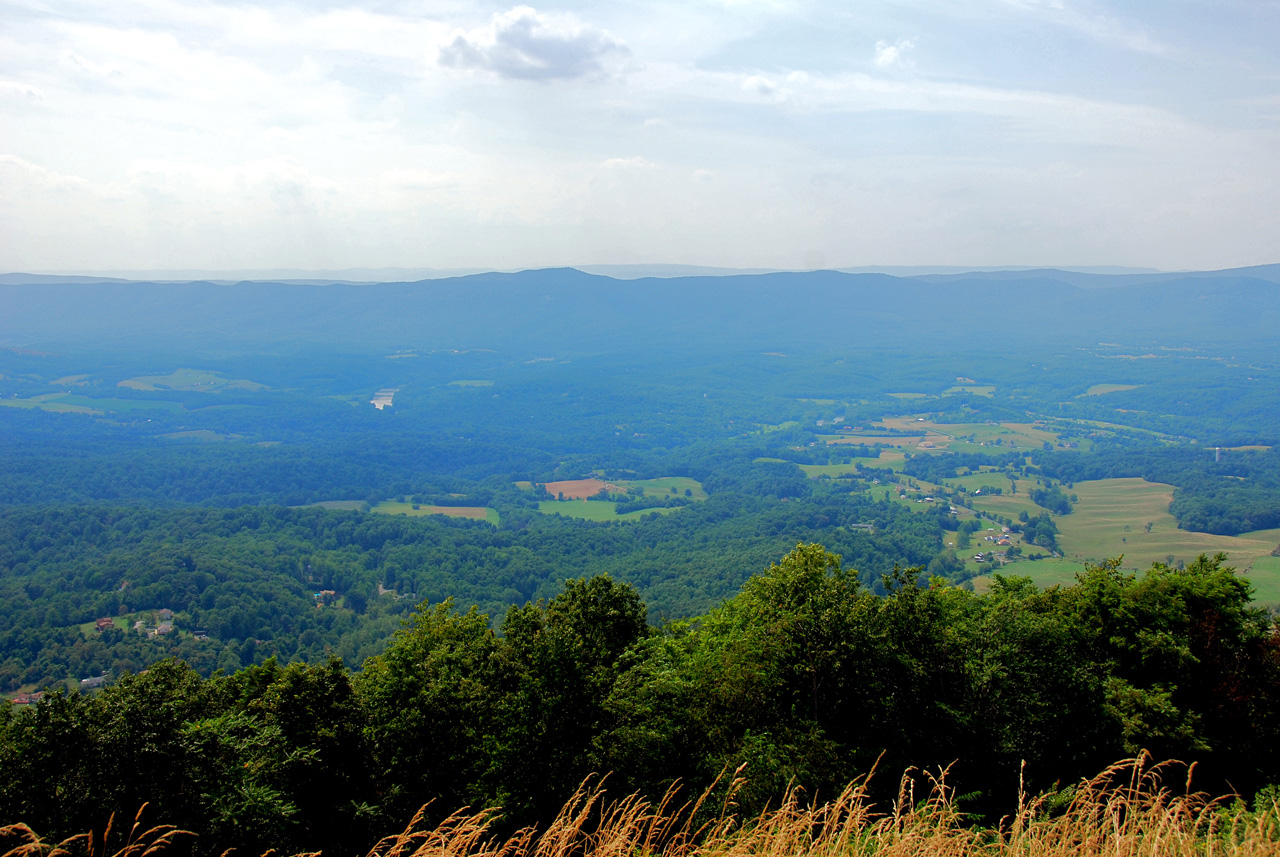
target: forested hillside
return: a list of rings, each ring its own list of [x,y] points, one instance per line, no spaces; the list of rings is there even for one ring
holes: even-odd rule
[[[425,802],[435,819],[462,805],[503,807],[502,828],[548,821],[587,774],[611,770],[610,791],[660,796],[676,778],[700,789],[724,769],[739,769],[747,784],[737,797],[742,812],[755,814],[791,783],[823,796],[869,770],[952,764],[951,782],[975,819],[993,820],[1016,809],[1020,782],[1033,791],[1078,778],[1139,749],[1198,763],[1197,784],[1216,792],[1230,787],[1247,795],[1280,779],[1280,649],[1266,613],[1250,607],[1247,587],[1216,559],[1203,558],[1182,571],[1158,565],[1138,580],[1108,564],[1092,567],[1075,586],[1041,591],[1024,579],[1003,578],[981,597],[936,581],[920,587],[913,572],[888,575],[886,596],[873,595],[836,556],[816,545],[800,545],[710,613],[655,629],[635,588],[603,577],[570,581],[560,595],[509,611],[496,631],[487,616],[446,603],[422,606],[385,652],[351,674],[339,661],[285,666],[275,661],[207,680],[180,661],[166,660],[95,695],[48,696],[30,711],[0,713],[0,818],[20,818],[53,836],[100,828],[111,811],[129,813],[148,800],[156,817],[199,833],[198,853],[217,854],[230,847],[354,853],[396,830]],[[893,799],[893,782],[873,782],[877,800]]]
[[[941,548],[939,520],[909,513],[901,507],[838,494],[789,504],[725,493],[674,516],[654,516],[628,526],[593,523],[511,509],[502,530],[480,523],[304,509],[247,507],[231,510],[164,510],[97,506],[0,512],[0,600],[0,689],[45,685],[107,672],[139,671],[159,657],[180,655],[204,675],[278,658],[322,662],[330,651],[356,664],[381,650],[404,616],[421,600],[476,605],[499,621],[509,605],[555,594],[564,578],[604,572],[641,587],[660,618],[687,616],[706,610],[733,592],[749,572],[778,554],[793,538],[825,533],[862,568],[868,585],[896,565],[923,565]],[[153,616],[164,608],[175,612],[174,634],[156,637],[135,632],[135,621],[154,626]],[[91,628],[99,617],[117,617],[117,627],[102,633]],[[842,529],[841,522],[864,523],[873,530]]]
[[[552,341],[575,353],[653,347],[737,348],[744,340],[772,349],[810,349],[815,342],[848,337],[865,346],[893,347],[905,332],[918,341],[985,326],[993,307],[1015,307],[1050,325],[1004,325],[992,344],[1021,348],[1050,341],[1060,345],[1139,339],[1163,344],[1272,342],[1280,323],[1280,295],[1266,273],[1228,271],[1196,276],[1162,275],[1133,282],[1124,277],[1096,278],[1087,288],[1071,283],[1058,272],[1025,272],[1012,276],[973,275],[936,283],[932,279],[821,271],[718,277],[618,280],[566,268],[399,283],[318,286],[280,283],[48,283],[0,286],[0,344],[46,348],[74,343],[113,347],[134,344],[139,336],[166,348],[231,344],[238,348],[269,341],[276,347],[323,343],[336,348],[404,347],[426,341],[457,349],[531,347]],[[920,312],[922,307],[946,307],[946,312]],[[81,310],[73,315],[61,311],[68,304]]]

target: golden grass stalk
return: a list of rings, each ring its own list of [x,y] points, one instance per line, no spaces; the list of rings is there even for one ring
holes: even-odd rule
[[[505,839],[488,836],[496,813],[462,811],[434,827],[422,827],[422,813],[400,834],[382,841],[367,857],[1184,857],[1277,857],[1280,853],[1280,811],[1249,813],[1242,805],[1190,791],[1191,769],[1176,762],[1153,764],[1145,756],[1118,763],[1074,787],[1064,809],[1049,812],[1049,796],[1022,796],[1016,813],[992,829],[968,825],[947,782],[947,773],[906,772],[901,781],[897,799],[889,812],[877,813],[864,779],[851,784],[832,801],[810,802],[799,789],[789,790],[777,805],[745,820],[734,813],[733,796],[741,782],[735,776],[718,815],[694,829],[694,821],[712,793],[710,788],[696,801],[677,806],[675,787],[655,805],[636,795],[611,802],[605,800],[602,780],[583,783],[545,832],[524,829]],[[1183,770],[1181,788],[1175,792],[1165,784],[1170,774]]]
[[[95,830],[74,836],[55,844],[47,843],[25,824],[19,823],[0,827],[0,848],[7,848],[3,857],[112,857],[146,857],[163,852],[180,837],[195,835],[170,825],[158,825],[144,830],[142,826],[142,817],[149,804],[144,803],[137,812],[132,825],[123,842],[115,841],[113,850],[112,835],[116,817],[113,813],[100,837]]]

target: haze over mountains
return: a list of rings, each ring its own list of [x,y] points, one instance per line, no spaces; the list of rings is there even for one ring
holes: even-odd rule
[[[826,271],[620,279],[568,268],[482,274],[370,285],[253,281],[225,284],[206,282],[156,282],[7,275],[0,282],[0,346],[34,348],[163,346],[181,350],[226,347],[275,348],[320,343],[360,350],[414,348],[544,348],[560,353],[611,351],[632,348],[699,350],[710,347],[778,351],[876,346],[911,350],[920,343],[961,342],[997,350],[1031,343],[1094,346],[1101,342],[1174,347],[1191,343],[1265,345],[1280,341],[1280,265],[1212,272],[1104,274],[1056,269],[928,274],[911,277]]]

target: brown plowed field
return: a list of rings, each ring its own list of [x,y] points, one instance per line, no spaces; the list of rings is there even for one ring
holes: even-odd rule
[[[602,490],[606,490],[612,493],[626,493],[624,489],[612,483],[593,478],[591,479],[562,481],[545,483],[546,490],[554,496],[558,496],[562,493],[565,499],[587,499],[596,495]]]

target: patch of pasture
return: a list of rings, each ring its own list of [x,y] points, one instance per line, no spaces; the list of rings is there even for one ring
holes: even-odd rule
[[[329,501],[322,501],[295,507],[293,508],[299,508],[318,507],[333,510],[353,511],[362,509],[366,502],[362,500],[331,500]]]
[[[191,440],[203,442],[217,442],[229,440],[234,436],[230,435],[224,435],[211,430],[202,429],[198,430],[189,430],[167,433],[160,435],[162,437],[179,440]]]
[[[1002,516],[1016,520],[1021,512],[1025,511],[1030,517],[1036,517],[1047,510],[1033,503],[1022,489],[1016,496],[1007,494],[990,496],[983,495],[973,496],[968,499],[974,509],[980,511]]]
[[[12,398],[0,399],[0,406],[27,409],[38,409],[54,413],[72,413],[102,415],[103,411],[99,409],[60,402],[60,396],[47,395],[24,399]]]
[[[1245,569],[1260,558],[1266,557],[1277,544],[1271,533],[1224,536],[1180,530],[1168,509],[1174,486],[1132,478],[1077,482],[1070,491],[1080,497],[1073,514],[1056,518],[1059,531],[1059,543],[1067,557],[1093,561],[1124,555],[1124,567],[1144,570],[1154,562],[1181,561],[1190,563],[1200,554],[1227,553],[1229,565]]]
[[[448,382],[448,386],[462,387],[464,388],[473,387],[488,387],[493,386],[494,380],[474,379],[472,380],[456,380]]]
[[[905,463],[905,456],[903,452],[895,450],[882,450],[878,458],[863,458],[857,459],[867,467],[880,469],[895,470],[901,470]]]
[[[1149,429],[1111,422],[1086,419],[1077,419],[1072,421],[1082,426],[1090,426],[1105,430],[1117,430],[1142,434],[1153,438],[1172,439],[1176,436]]]
[[[856,464],[839,464],[817,465],[801,464],[798,465],[808,478],[814,479],[823,477],[834,478],[858,473]]]
[[[1071,586],[1077,582],[1076,575],[1085,572],[1086,564],[1082,562],[1060,559],[1045,559],[1034,561],[1024,560],[1004,565],[997,573],[1005,577],[1021,576],[1030,578],[1035,585],[1041,589],[1046,589],[1053,586]],[[983,593],[989,590],[994,581],[993,575],[984,575],[971,579],[976,592]]]
[[[34,408],[56,413],[75,413],[101,415],[110,412],[123,412],[153,410],[177,411],[183,409],[179,402],[148,400],[139,400],[91,397],[79,394],[51,393],[25,399],[0,399],[0,405],[23,408]]]
[[[77,406],[98,409],[108,412],[121,413],[140,411],[157,410],[174,412],[184,410],[182,403],[164,400],[144,400],[88,397],[74,394],[61,396],[57,402]]]
[[[678,511],[680,507],[669,507],[638,510],[620,515],[616,511],[617,503],[612,501],[596,500],[568,500],[562,501],[548,500],[539,502],[539,511],[548,514],[557,514],[568,517],[600,522],[605,521],[632,521],[649,514],[664,514]]]
[[[944,396],[963,394],[968,394],[977,395],[989,398],[993,397],[996,389],[995,385],[978,385],[959,385],[950,387],[943,392]]]
[[[250,391],[265,390],[267,386],[245,379],[226,379],[217,372],[184,368],[180,368],[166,375],[139,376],[118,382],[117,386],[144,391],[170,390],[181,391],[214,392],[221,390],[246,390]]]
[[[416,517],[435,515],[476,520],[483,520],[497,526],[500,519],[497,511],[488,507],[477,507],[420,505],[397,500],[386,500],[378,503],[372,507],[371,512],[380,514],[401,515]]]
[[[613,483],[625,489],[640,488],[643,492],[643,496],[659,498],[676,497],[687,497],[694,500],[705,500],[707,495],[700,482],[688,477],[660,477],[646,480],[627,480]]]
[[[1010,493],[1016,484],[1027,485],[1039,485],[1037,481],[1028,477],[1020,478],[1016,483],[1004,471],[992,468],[945,479],[944,482],[947,486],[964,488],[968,493],[985,486],[989,486],[1002,489],[1006,493]]]
[[[1254,598],[1256,602],[1273,607],[1280,607],[1280,557],[1265,556],[1254,560],[1252,566],[1245,572],[1244,577],[1254,586]]]
[[[991,446],[1002,447],[1009,449],[1030,449],[1041,448],[1045,442],[1054,443],[1058,441],[1058,434],[1030,423],[938,423],[912,415],[886,418],[882,422],[885,428],[912,433],[920,433],[936,444],[941,440],[951,441],[951,450],[960,450],[960,444],[972,444],[987,452]]]
[[[1076,398],[1105,395],[1111,393],[1127,391],[1137,389],[1143,385],[1115,384],[1096,384],[1091,386],[1082,394]]]
[[[858,445],[873,446],[877,444],[899,448],[914,448],[926,440],[927,436],[923,434],[911,435],[866,435],[850,434],[844,435],[829,436],[828,445]]]
[[[916,392],[896,392],[886,394],[890,397],[902,400],[916,400],[929,398],[929,394]]]

